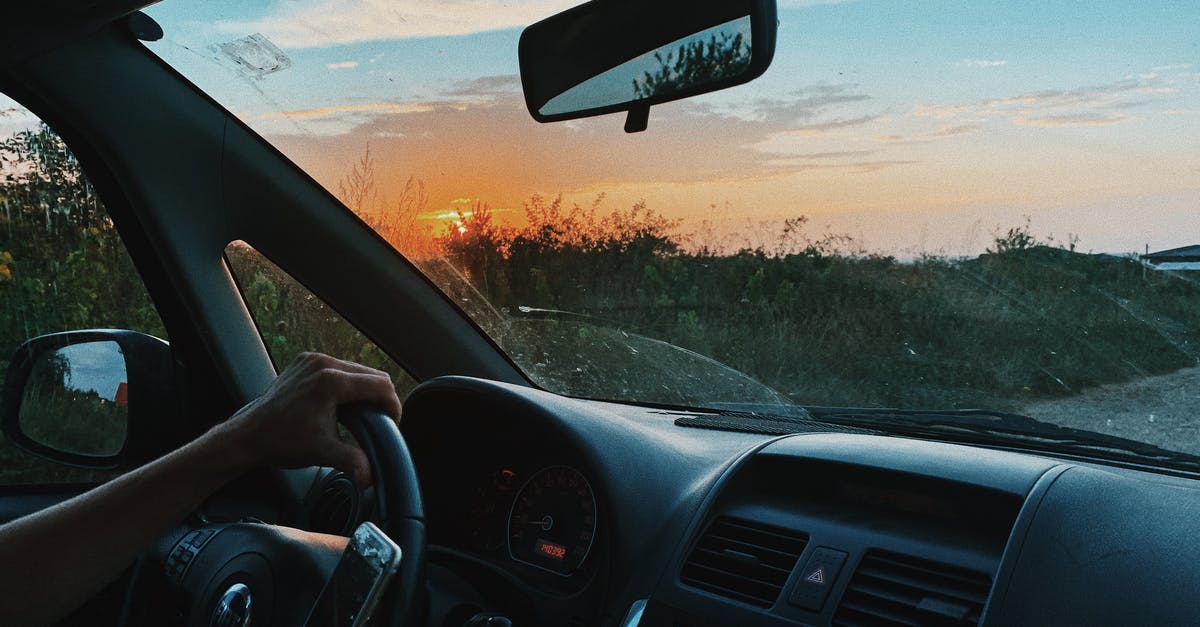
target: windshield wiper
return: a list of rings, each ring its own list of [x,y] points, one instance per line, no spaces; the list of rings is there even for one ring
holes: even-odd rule
[[[1073,454],[1141,464],[1173,466],[1200,472],[1200,457],[1170,450],[1136,440],[1053,424],[1022,415],[984,410],[901,410],[893,409],[805,407],[814,420],[836,424],[872,428],[893,433],[931,436],[976,444],[1009,445],[1048,452]]]
[[[849,408],[726,403],[710,405],[708,417],[691,413],[676,420],[676,424],[689,427],[760,433],[777,435],[827,431],[905,435],[987,446],[998,446],[1147,466],[1174,468],[1191,472],[1200,472],[1200,456],[1170,450],[1136,440],[1053,424],[1022,415],[988,410],[910,410],[875,408]]]

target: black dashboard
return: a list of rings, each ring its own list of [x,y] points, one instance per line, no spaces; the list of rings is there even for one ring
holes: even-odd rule
[[[569,399],[531,389],[453,376],[424,384],[406,403],[403,426],[421,478],[430,532],[430,576],[446,616],[492,610],[525,625],[756,625],[1195,624],[1192,600],[1200,590],[1200,543],[1196,539],[1200,509],[1200,484],[1191,478],[1102,466],[1016,452],[880,435],[818,432],[783,437],[677,426],[678,411]]]

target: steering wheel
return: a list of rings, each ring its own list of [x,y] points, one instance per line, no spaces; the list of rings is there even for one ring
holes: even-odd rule
[[[359,443],[370,461],[376,492],[376,516],[378,525],[401,549],[400,565],[375,613],[375,623],[397,627],[412,627],[420,624],[419,620],[424,613],[425,593],[426,535],[423,506],[415,466],[407,446],[395,422],[388,416],[363,405],[345,405],[338,410],[339,419]]]
[[[345,546],[345,538],[307,532],[257,521],[207,525],[172,535],[137,564],[120,622],[123,627],[160,624],[168,616],[172,624],[185,624],[191,627],[243,627],[250,624],[271,627],[297,627],[303,623]],[[371,463],[376,495],[375,523],[401,548],[401,562],[374,613],[373,624],[394,627],[413,627],[420,625],[426,610],[426,533],[422,501],[413,460],[398,427],[390,417],[362,404],[339,407],[338,417],[356,439]]]

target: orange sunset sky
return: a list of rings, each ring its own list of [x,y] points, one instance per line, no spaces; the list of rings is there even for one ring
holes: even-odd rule
[[[386,204],[411,176],[424,182],[431,198],[424,219],[442,225],[446,213],[482,200],[504,221],[520,222],[522,205],[532,194],[558,195],[587,206],[602,192],[607,209],[624,208],[642,198],[655,210],[683,220],[681,233],[696,231],[705,220],[737,246],[761,237],[761,224],[807,214],[814,229],[850,234],[870,250],[904,256],[924,253],[977,254],[1001,231],[1029,220],[1036,235],[1063,240],[1074,234],[1083,250],[1128,252],[1200,243],[1200,50],[1200,7],[1165,0],[1110,7],[1061,1],[999,3],[781,0],[779,52],[768,74],[748,86],[655,108],[646,133],[625,135],[621,115],[546,125],[535,123],[523,108],[515,46],[522,26],[575,3],[539,0],[516,7],[497,0],[385,2],[381,0],[298,0],[255,2],[170,0],[147,11],[164,25],[166,39],[150,46],[332,190],[369,146],[375,162],[379,198]],[[258,33],[286,57],[286,68],[261,74],[231,64],[220,45]]]

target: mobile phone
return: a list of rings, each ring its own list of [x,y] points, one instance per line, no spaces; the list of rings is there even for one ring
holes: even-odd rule
[[[353,533],[346,548],[305,623],[306,627],[360,627],[367,624],[389,581],[398,568],[401,558],[401,549],[376,526],[369,522],[364,522]]]

